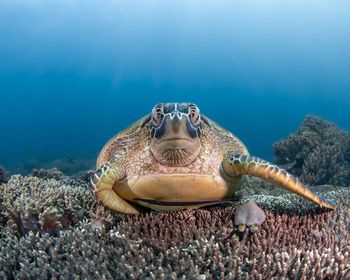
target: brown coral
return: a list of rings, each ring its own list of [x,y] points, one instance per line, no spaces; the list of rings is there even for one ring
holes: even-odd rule
[[[350,186],[350,133],[337,128],[335,124],[323,120],[313,116],[307,116],[299,130],[289,136],[287,140],[281,140],[273,145],[275,153],[275,163],[282,165],[286,164],[290,166],[290,172],[295,175],[300,177],[303,182],[313,185],[331,184],[341,186]]]
[[[108,211],[99,207],[97,214],[92,214],[91,210],[96,208],[90,193],[86,192],[86,186],[80,182],[68,185],[62,180],[43,180],[38,178],[14,176],[7,185],[1,186],[1,195],[6,196],[1,201],[1,215],[5,215],[5,221],[0,228],[0,279],[180,279],[350,279],[350,190],[345,188],[319,190],[326,196],[336,199],[340,208],[338,211],[322,211],[307,201],[303,200],[292,194],[277,196],[270,194],[266,187],[263,194],[243,196],[243,200],[253,198],[265,210],[266,220],[259,231],[253,234],[246,231],[242,233],[237,232],[234,223],[235,206],[221,207],[210,207],[202,209],[163,213],[150,212],[135,216],[130,216]],[[46,223],[39,222],[33,230],[29,229],[24,233],[19,234],[11,228],[11,219],[6,210],[11,205],[19,213],[36,212],[35,221],[40,220],[37,213],[53,208],[62,214],[65,209],[81,214],[79,223],[71,223],[64,229],[52,233],[44,228],[56,228],[57,219],[49,217]],[[36,208],[36,200],[43,204],[43,208]]]
[[[61,229],[65,229],[72,225],[76,224],[83,219],[88,217],[89,213],[96,203],[86,185],[79,185],[79,182],[68,179],[57,180],[51,179],[42,179],[35,177],[24,177],[17,175],[12,177],[8,183],[0,186],[0,225],[9,227],[13,230],[15,234],[23,235],[30,231],[35,232],[42,232],[57,233]]]

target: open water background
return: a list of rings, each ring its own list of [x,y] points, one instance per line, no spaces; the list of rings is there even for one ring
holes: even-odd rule
[[[1,0],[0,8],[0,164],[9,165],[30,158],[94,155],[112,135],[149,112],[156,102],[189,101],[197,103],[203,113],[221,124],[242,139],[253,154],[272,160],[272,143],[296,131],[306,114],[314,114],[337,123],[341,128],[350,129],[350,1],[276,1],[245,0],[229,1],[185,0],[168,1],[122,0],[111,1],[45,0]]]

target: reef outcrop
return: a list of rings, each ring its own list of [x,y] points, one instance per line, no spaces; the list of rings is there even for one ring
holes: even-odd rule
[[[211,279],[299,279],[316,277],[316,279],[350,279],[350,188],[319,187],[314,190],[320,194],[336,200],[339,207],[337,211],[321,210],[311,203],[287,192],[277,194],[270,191],[270,185],[265,186],[263,181],[250,181],[245,184],[258,184],[257,193],[252,194],[250,189],[242,193],[242,201],[254,200],[265,211],[266,219],[257,232],[251,233],[247,230],[241,234],[234,223],[236,205],[181,211],[169,213],[145,212],[137,216],[130,216],[109,211],[97,205],[85,182],[77,180],[53,179],[46,179],[30,176],[24,177],[17,175],[11,177],[10,182],[0,185],[0,279],[71,279],[75,277],[88,279]]]
[[[288,139],[279,141],[273,145],[275,156],[275,163],[281,165],[285,165],[289,166],[289,171],[300,178],[304,182],[311,185],[323,185],[325,184],[350,187],[350,133],[340,129],[336,125],[332,123],[313,116],[307,116],[299,130],[288,137]]]

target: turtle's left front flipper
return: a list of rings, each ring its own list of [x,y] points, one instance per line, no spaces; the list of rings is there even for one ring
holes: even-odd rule
[[[126,176],[125,170],[120,163],[116,162],[113,166],[107,164],[98,169],[90,178],[90,187],[93,193],[98,200],[104,205],[118,212],[129,214],[138,214],[138,210],[133,206],[125,200],[118,195],[113,188],[115,183],[125,178]]]
[[[323,207],[331,209],[335,209],[335,206],[322,199],[319,197],[304,185],[295,177],[289,173],[285,170],[280,168],[277,166],[259,158],[248,155],[239,154],[232,152],[226,155],[223,161],[222,166],[223,171],[226,176],[230,176],[249,175],[258,177],[273,183],[280,187],[295,193],[317,204],[321,207]]]

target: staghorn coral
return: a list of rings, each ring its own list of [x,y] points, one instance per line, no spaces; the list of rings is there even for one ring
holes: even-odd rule
[[[81,181],[69,185],[63,180],[45,180],[34,177],[13,176],[9,183],[1,186],[1,213],[5,218],[0,227],[0,279],[350,279],[350,189],[344,188],[330,189],[326,187],[319,188],[319,193],[337,200],[339,211],[322,211],[306,200],[299,199],[296,195],[284,193],[278,196],[270,191],[271,186],[258,181],[261,194],[252,193],[251,189],[241,191],[243,201],[253,199],[265,210],[266,218],[259,231],[253,234],[248,231],[239,233],[234,225],[235,205],[165,213],[149,212],[134,217],[117,213],[96,206],[91,195]],[[61,214],[66,208],[76,213],[81,212],[78,223],[72,223],[65,229],[53,233],[42,228],[28,229],[20,234],[12,228],[12,218],[6,210],[11,206],[19,213],[32,212],[36,218],[48,208],[53,206]]]
[[[49,169],[45,169],[41,168],[39,169],[33,169],[32,173],[31,175],[39,178],[46,179],[55,179],[57,180],[64,177],[64,174],[56,168]]]
[[[344,131],[336,127],[334,124],[313,116],[307,116],[304,121],[301,127],[297,132],[290,135],[287,140],[282,140],[277,142],[273,145],[275,154],[275,163],[282,165],[286,164],[290,166],[290,172],[297,176],[306,183],[313,185],[319,185],[328,184],[342,186],[350,186],[350,133]]]
[[[58,233],[60,229],[65,229],[72,225],[76,224],[81,220],[88,217],[89,213],[96,203],[86,185],[80,183],[69,179],[65,180],[45,179],[30,176],[26,177],[16,175],[11,177],[8,183],[0,186],[0,226],[11,228],[14,234],[23,235],[30,231],[35,232],[41,232]]]

